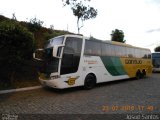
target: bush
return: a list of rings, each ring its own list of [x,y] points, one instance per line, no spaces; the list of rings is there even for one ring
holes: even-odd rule
[[[7,78],[12,81],[15,73],[21,70],[23,65],[24,61],[29,60],[32,58],[32,54],[34,49],[35,44],[34,43],[34,39],[33,34],[26,29],[26,28],[21,26],[18,22],[12,20],[8,20],[6,21],[0,22],[0,77],[4,77],[5,79]]]
[[[37,19],[37,18],[33,18],[29,20],[31,21],[28,23],[28,28],[31,32],[35,32],[41,29],[44,22],[40,20]]]
[[[74,34],[67,31],[53,30],[51,33],[47,32],[44,34],[45,38],[45,40],[48,40],[55,37],[67,34]]]
[[[160,52],[160,46],[158,46],[153,50],[156,52]]]

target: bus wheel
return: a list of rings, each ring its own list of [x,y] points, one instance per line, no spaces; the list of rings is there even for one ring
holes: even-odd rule
[[[95,87],[96,83],[96,77],[91,74],[87,75],[87,77],[85,79],[84,85],[85,89],[91,89]]]
[[[146,77],[146,71],[144,69],[142,72],[142,77]]]
[[[137,80],[141,78],[142,78],[142,74],[139,69],[136,73],[136,78]]]

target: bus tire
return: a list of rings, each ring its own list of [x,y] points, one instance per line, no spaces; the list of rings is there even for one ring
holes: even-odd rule
[[[137,80],[142,78],[142,74],[139,69],[136,73],[136,78]]]
[[[94,88],[96,84],[96,77],[94,75],[90,74],[88,74],[85,79],[84,84],[84,88],[88,90]]]
[[[142,77],[145,78],[146,76],[146,72],[143,68],[142,75]]]

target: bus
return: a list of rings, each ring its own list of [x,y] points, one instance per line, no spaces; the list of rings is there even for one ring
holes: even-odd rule
[[[160,72],[160,52],[154,52],[156,53],[152,53],[152,61],[153,67],[152,71],[155,72]]]
[[[137,77],[135,78],[139,79],[148,76],[152,73],[151,51],[148,49],[136,47],[123,43],[116,42],[110,41],[105,41],[99,40],[92,38],[88,38],[81,35],[62,35],[48,40],[48,41],[43,49],[37,49],[33,55],[34,59],[41,61],[43,63],[43,67],[40,70],[39,75],[39,79],[42,85],[60,89],[79,86],[83,86],[87,89],[91,89],[98,83],[106,82],[111,81]]]

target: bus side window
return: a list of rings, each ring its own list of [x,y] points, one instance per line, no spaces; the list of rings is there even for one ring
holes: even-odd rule
[[[116,45],[115,48],[115,50],[116,56],[121,57],[125,57],[125,47]]]
[[[119,46],[117,45],[113,46],[115,47],[115,54],[116,56],[120,56]]]
[[[134,54],[134,49],[130,47],[126,48],[127,50],[126,49],[127,53],[127,57],[132,58]]]
[[[122,57],[126,57],[126,47],[121,46],[123,47],[121,47],[122,53]]]
[[[111,56],[112,54],[111,48],[110,44],[108,44],[102,43],[102,56]]]
[[[143,50],[144,54],[143,58],[147,59],[148,58],[148,54],[147,56],[148,52],[147,50]]]
[[[85,48],[84,53],[86,55],[94,55],[92,56],[96,55],[94,56],[100,56],[101,54],[101,44],[102,43],[95,41],[86,40],[85,44]]]
[[[106,52],[106,44],[101,43],[103,44],[101,45],[102,47],[102,56],[106,56],[107,55]]]
[[[141,51],[137,48],[135,48],[135,53],[136,57],[135,55],[136,58],[141,58]]]
[[[89,55],[92,54],[92,50],[90,45],[88,44],[90,44],[88,40],[85,41],[85,46],[84,53],[85,55]]]
[[[115,56],[115,45],[110,45],[111,55],[111,56]]]
[[[141,58],[146,59],[147,58],[147,54],[146,50],[141,50]]]

